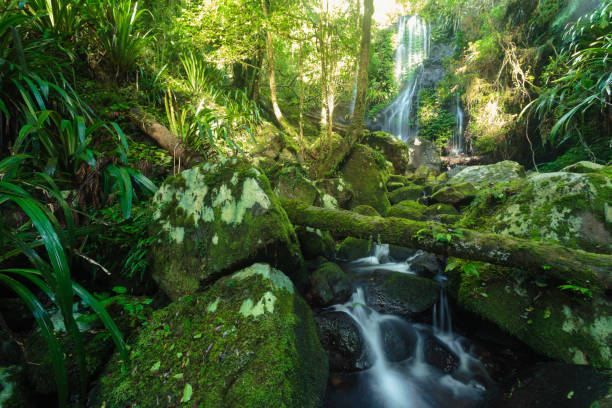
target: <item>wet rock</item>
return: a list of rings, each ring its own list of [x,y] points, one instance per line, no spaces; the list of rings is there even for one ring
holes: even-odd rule
[[[503,161],[490,165],[470,166],[466,167],[449,179],[448,184],[454,186],[467,182],[475,186],[479,189],[485,188],[492,184],[503,182],[507,182],[516,179],[525,178],[525,170],[520,164],[510,161]]]
[[[336,372],[351,372],[363,370],[369,368],[371,365],[367,356],[365,345],[356,322],[349,316],[345,313],[336,311],[328,311],[315,316],[318,334],[320,341],[328,356],[330,370]]]
[[[345,182],[343,178],[339,177],[337,178],[323,179],[315,181],[316,187],[324,193],[321,197],[322,205],[325,208],[330,208],[334,207],[334,204],[341,208],[348,209],[348,205],[352,199],[354,194],[349,184]]]
[[[312,287],[312,299],[315,304],[319,306],[326,306],[337,303],[342,303],[350,297],[352,288],[351,283],[345,272],[336,263],[328,262],[321,265],[318,269],[314,271],[310,278]]]
[[[366,205],[360,205],[353,208],[352,211],[358,214],[369,216],[380,216],[380,214],[373,207]]]
[[[522,372],[512,381],[503,388],[497,397],[487,406],[499,408],[557,408],[561,407],[565,408],[610,407],[612,401],[611,378],[609,373],[600,372],[591,367],[566,364],[555,362],[549,362],[536,365]]]
[[[353,150],[341,170],[345,179],[351,186],[354,194],[352,202],[352,206],[365,205],[369,205],[376,209],[380,214],[385,214],[391,206],[387,197],[386,185],[390,173],[385,158],[379,153],[367,146],[358,144]]]
[[[412,185],[397,189],[393,191],[389,194],[389,200],[392,204],[396,204],[402,201],[407,200],[416,200],[424,195],[424,187],[420,186]]]
[[[390,134],[382,132],[373,132],[366,136],[363,143],[371,147],[383,155],[386,159],[392,163],[397,174],[404,174],[409,170],[410,162],[410,151],[408,145],[396,137]]]
[[[111,360],[91,397],[90,405],[114,407],[132,406],[155,407],[159,400],[175,405],[183,398],[188,384],[192,391],[189,403],[195,406],[252,407],[261,406],[262,402],[271,407],[317,407],[321,405],[327,382],[328,369],[327,358],[318,338],[315,324],[310,310],[286,275],[265,264],[256,264],[220,279],[205,292],[183,297],[165,308],[154,312],[147,326],[143,327],[130,345],[134,356],[131,369],[123,372],[117,357]]]
[[[390,362],[398,362],[403,361],[413,356],[416,343],[416,337],[414,329],[406,322],[400,319],[388,319],[380,323],[380,334],[386,359]]]
[[[329,232],[311,228],[309,227],[297,227],[296,232],[303,255],[307,259],[313,259],[322,256],[329,259],[333,257],[335,250],[335,241]]]
[[[423,352],[425,361],[429,364],[448,374],[453,373],[459,366],[459,359],[455,354],[450,351],[448,347],[441,342],[434,335],[427,335],[423,340]]]
[[[411,270],[418,275],[423,277],[430,278],[430,279],[436,276],[443,269],[436,255],[431,253],[421,251],[421,253],[414,258],[411,262]]]
[[[152,199],[153,221],[150,227],[150,235],[158,238],[151,249],[152,276],[162,289],[172,300],[184,295],[195,293],[225,275],[249,262],[265,260],[288,272],[291,278],[300,286],[307,282],[298,240],[293,228],[264,174],[245,160],[233,158],[192,168],[167,179]]]
[[[411,257],[416,254],[417,250],[416,249],[403,247],[391,244],[389,247],[389,254],[392,259],[398,262],[401,262],[405,261]]]
[[[340,245],[337,250],[336,257],[341,260],[348,261],[352,261],[369,256],[371,252],[372,246],[369,240],[360,239],[351,237],[347,237]]]
[[[359,281],[365,283],[364,292],[367,305],[373,309],[380,313],[397,315],[408,318],[414,315],[429,311],[438,300],[440,289],[440,285],[436,282],[432,280],[408,274],[383,270],[372,273],[360,275]]]

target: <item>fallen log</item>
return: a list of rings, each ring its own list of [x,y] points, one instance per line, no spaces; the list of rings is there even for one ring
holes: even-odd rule
[[[134,107],[129,110],[129,117],[131,121],[138,125],[143,132],[156,141],[158,145],[168,151],[180,165],[179,167],[190,167],[203,161],[202,157],[195,153],[189,150],[182,140],[178,137],[162,124],[157,121],[150,115],[138,108]]]
[[[609,290],[612,286],[612,256],[587,252],[568,248],[554,244],[453,227],[429,221],[425,222],[396,218],[387,218],[361,215],[347,211],[319,208],[297,201],[282,200],[282,204],[293,224],[326,230],[339,237],[348,236],[367,239],[371,237],[380,242],[421,249],[437,254],[519,268],[525,271],[540,274],[545,274],[563,281],[588,288]]]

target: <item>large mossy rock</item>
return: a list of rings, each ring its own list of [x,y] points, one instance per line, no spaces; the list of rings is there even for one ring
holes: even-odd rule
[[[460,306],[494,323],[502,329],[518,338],[539,353],[567,363],[590,364],[599,367],[612,368],[612,303],[603,296],[595,294],[592,299],[570,289],[564,291],[559,288],[560,282],[550,281],[542,277],[536,280],[519,270],[478,263],[470,263],[477,273],[464,273],[460,267],[449,271],[449,292],[455,297]]]
[[[415,201],[424,196],[424,192],[425,190],[423,186],[411,185],[399,188],[393,191],[389,195],[389,200],[392,204],[396,204],[402,201],[409,200],[413,200]]]
[[[287,276],[265,264],[255,264],[250,267],[219,280],[205,293],[184,297],[165,308],[154,313],[148,325],[143,328],[132,345],[134,360],[130,369],[123,373],[116,358],[110,362],[95,394],[95,407],[105,406],[109,408],[131,406],[154,407],[163,401],[163,406],[181,406],[181,400],[187,400],[185,406],[208,408],[225,407],[320,407],[326,387],[328,370],[326,355],[319,342],[312,314],[305,302],[295,292],[294,286]]]
[[[352,202],[352,206],[365,205],[369,205],[376,209],[379,213],[384,215],[391,206],[387,197],[387,190],[386,186],[389,176],[389,170],[387,166],[387,162],[383,156],[368,146],[357,144],[351,153],[347,161],[342,168],[342,172],[346,181],[351,185],[354,195]]]
[[[414,220],[420,220],[424,219],[424,212],[426,211],[427,207],[415,201],[405,200],[393,205],[387,214],[387,217],[392,217],[409,219]]]
[[[336,256],[339,260],[348,261],[352,261],[369,256],[372,250],[372,242],[368,240],[350,237],[347,237],[339,246],[337,250]]]
[[[479,228],[491,232],[523,238],[554,242],[562,245],[593,252],[608,253],[612,252],[612,224],[606,221],[606,213],[612,203],[612,176],[606,176],[604,167],[599,173],[568,173],[564,172],[532,174],[524,179],[515,180],[509,184],[498,186],[497,200],[494,196],[482,201],[478,206],[471,211],[463,222],[466,226]]]
[[[420,167],[427,167],[437,172],[439,172],[441,165],[441,158],[437,148],[433,142],[420,137],[416,137],[408,143],[409,149],[409,161],[408,170],[414,171]]]
[[[403,141],[392,135],[381,131],[377,131],[369,134],[365,137],[363,143],[371,147],[380,153],[389,161],[393,164],[396,174],[403,175],[409,171],[410,159],[410,149]]]
[[[255,261],[267,261],[287,272],[296,283],[301,284],[305,277],[300,248],[293,228],[264,174],[245,161],[236,159],[226,159],[216,163],[211,163],[182,172],[168,179],[160,188],[152,200],[154,222],[150,228],[150,234],[158,238],[152,249],[152,275],[162,289],[174,300],[182,295],[194,293],[226,274]]]
[[[467,182],[479,188],[485,188],[492,184],[509,181],[516,179],[525,177],[525,169],[519,164],[512,161],[503,161],[494,164],[488,165],[468,166],[450,178],[448,182],[449,185],[455,185]]]

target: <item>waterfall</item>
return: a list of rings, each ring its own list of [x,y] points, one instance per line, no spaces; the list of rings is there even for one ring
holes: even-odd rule
[[[398,44],[395,54],[395,80],[402,85],[402,90],[396,98],[383,112],[383,130],[394,135],[404,141],[409,141],[417,135],[418,129],[413,120],[414,113],[423,74],[423,63],[429,54],[430,42],[430,33],[426,22],[417,16],[401,16],[398,23]]]
[[[464,113],[461,107],[461,99],[458,93],[456,99],[456,127],[455,131],[453,135],[451,146],[451,155],[455,156],[465,152],[464,145],[464,135],[463,131],[464,123]]]

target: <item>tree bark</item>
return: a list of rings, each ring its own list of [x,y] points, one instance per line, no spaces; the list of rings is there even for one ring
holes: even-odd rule
[[[349,136],[352,144],[359,139],[363,133],[366,102],[366,94],[368,83],[368,71],[370,58],[371,28],[372,16],[374,12],[374,7],[373,0],[364,0],[364,15],[362,27],[360,56],[359,57],[359,66],[357,80],[357,88],[354,111]]]
[[[167,150],[174,159],[180,162],[183,167],[188,167],[202,161],[202,157],[187,149],[183,141],[174,134],[162,124],[158,122],[151,116],[147,114],[138,108],[130,108],[129,115],[130,120],[139,126],[143,132],[156,141],[159,146]]]
[[[573,284],[589,288],[610,290],[612,286],[612,256],[592,253],[567,248],[554,244],[510,237],[496,234],[456,228],[433,222],[414,221],[400,218],[388,218],[365,216],[347,211],[318,208],[296,201],[283,200],[283,206],[293,224],[326,230],[337,236],[348,236],[367,239],[371,237],[381,242],[426,250],[433,253],[517,268],[537,274],[545,274],[565,282],[570,280]]]
[[[278,103],[277,91],[275,73],[275,63],[273,39],[271,30],[267,27],[266,32],[266,54],[268,65],[268,75],[270,91],[270,97],[275,117],[284,131],[294,138],[297,138],[296,133],[292,126],[288,123],[281,110]],[[269,18],[268,0],[262,0],[262,8],[264,17],[267,21]]]

